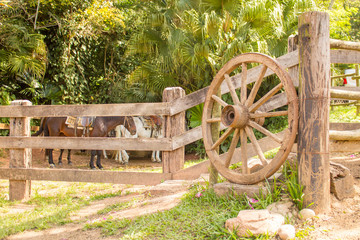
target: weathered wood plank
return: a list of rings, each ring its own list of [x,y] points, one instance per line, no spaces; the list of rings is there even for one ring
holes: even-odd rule
[[[133,116],[156,115],[168,115],[170,111],[168,103],[131,103],[127,104],[103,104],[81,105],[47,105],[25,106],[0,106],[0,117],[53,117],[76,116]]]
[[[360,129],[360,123],[330,123],[330,130],[344,131],[345,130],[355,130]]]
[[[360,42],[347,41],[334,39],[330,39],[330,48],[341,49],[355,50],[360,51]]]
[[[356,63],[360,63],[360,53],[359,51],[349,50],[331,50],[330,53],[330,59],[331,63],[340,63],[349,64]]]
[[[173,175],[173,179],[176,180],[191,180],[199,178],[201,174],[208,173],[210,166],[210,161],[208,160],[206,160],[202,162],[190,167],[186,168],[174,173]]]
[[[51,149],[75,149],[82,150],[80,149],[97,150],[132,150],[136,151],[138,150],[151,151],[155,150],[166,151],[171,151],[172,147],[171,140],[167,138],[118,138],[96,137],[92,138],[88,137],[40,137],[0,137],[0,148],[13,148],[17,149],[28,148],[38,149],[42,148]]]
[[[4,130],[8,130],[10,129],[10,125],[9,124],[1,123],[0,124],[0,129]],[[39,130],[39,126],[31,126],[31,130],[33,131],[37,131]]]
[[[345,131],[345,130],[340,131],[336,130],[330,130],[329,133],[329,138],[332,140],[347,140],[349,141],[360,140],[360,129],[355,129],[357,130],[349,130]]]
[[[330,89],[331,98],[343,99],[354,100],[360,100],[360,91],[358,90],[348,89],[344,88],[338,89],[340,88],[332,89],[334,88]]]
[[[343,86],[333,86],[335,87],[331,87],[331,89],[338,90],[354,91],[360,92],[360,87],[349,87],[345,86],[347,87]]]
[[[104,171],[85,170],[73,169],[52,169],[30,168],[32,169],[18,168],[15,169],[11,168],[0,168],[0,179],[9,179],[18,181],[31,180],[56,181],[77,182],[109,183],[120,184],[149,185],[155,185],[161,183],[162,181],[171,179],[171,174],[161,173],[132,172]]]
[[[332,152],[336,152],[340,153],[344,152],[352,153],[356,152],[360,152],[360,141],[344,141],[330,140],[330,151]]]
[[[170,116],[175,114],[186,110],[190,108],[200,104],[204,102],[209,87],[207,87],[192,93],[182,98],[172,101],[170,109]],[[276,59],[284,68],[287,68],[295,66],[298,64],[298,49],[292,52],[282,56]],[[251,83],[256,81],[257,77],[261,71],[262,67],[258,66],[248,70],[248,77],[247,84]],[[233,84],[236,89],[241,87],[241,73],[231,77]],[[221,87],[222,94],[228,93],[229,89],[224,81]],[[272,70],[268,70],[264,77],[266,77],[273,74]]]

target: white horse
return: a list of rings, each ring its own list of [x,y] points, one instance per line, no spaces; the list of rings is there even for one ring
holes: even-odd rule
[[[147,118],[143,117],[133,117],[137,129],[137,133],[135,135],[131,135],[121,124],[115,128],[116,133],[116,137],[142,138],[163,138],[162,119],[159,117],[151,116]],[[116,152],[115,160],[123,164],[127,164],[129,160],[129,156],[125,150],[120,150]],[[161,162],[160,151],[157,150],[152,152],[151,157],[151,162]]]

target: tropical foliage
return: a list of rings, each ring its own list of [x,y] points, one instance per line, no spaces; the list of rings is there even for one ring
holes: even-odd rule
[[[144,61],[130,76],[131,82],[141,85],[146,93],[153,93],[149,96],[143,96],[144,100],[152,96],[159,96],[163,89],[168,86],[182,86],[188,93],[208,85],[218,70],[229,60],[239,54],[247,52],[261,52],[276,56],[283,54],[286,50],[288,36],[294,33],[297,28],[297,17],[299,13],[315,8],[314,1],[271,1],[267,0],[241,1],[164,1],[143,2],[140,10],[144,13],[141,27],[132,35],[128,50],[128,54],[139,54],[144,57]]]

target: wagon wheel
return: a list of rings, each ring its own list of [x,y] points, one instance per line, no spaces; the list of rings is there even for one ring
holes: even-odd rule
[[[275,173],[281,166],[287,157],[295,140],[298,124],[298,101],[296,91],[289,75],[277,61],[267,55],[256,53],[248,53],[237,56],[225,64],[222,69],[218,72],[209,88],[205,101],[202,120],[202,128],[204,144],[208,157],[217,170],[227,179],[231,182],[242,184],[253,184],[261,181]],[[266,159],[258,141],[255,136],[253,129],[260,132],[274,141],[280,144],[280,148],[278,152],[272,160]],[[288,128],[283,131],[283,134],[272,134],[266,127],[262,126],[265,118],[287,116],[288,120]],[[263,96],[258,97],[258,91],[263,82],[266,72],[271,70],[280,79],[280,83]],[[261,160],[261,166],[252,172],[248,169],[247,154],[251,146]],[[215,142],[212,138],[212,125],[221,123],[225,130]],[[219,154],[219,146],[226,141],[231,140],[229,149],[222,155]],[[220,104],[222,109],[221,116],[213,116],[214,103]],[[217,95],[220,88],[223,94],[230,91],[230,100],[224,100]],[[231,163],[241,162],[242,166],[238,168],[231,167]],[[277,104],[282,94],[285,100],[283,104]],[[241,87],[239,98],[235,89]],[[249,69],[247,68],[258,64],[260,66]],[[268,101],[273,98],[277,99],[277,101]],[[272,111],[282,106],[281,110]],[[251,92],[249,88],[254,81]],[[247,143],[249,138],[251,143]],[[241,72],[241,74],[233,74]],[[240,143],[240,147],[236,146]]]

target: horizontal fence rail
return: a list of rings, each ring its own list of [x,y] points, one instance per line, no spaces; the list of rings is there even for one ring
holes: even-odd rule
[[[142,185],[145,183],[148,185],[155,185],[160,183],[163,181],[171,179],[172,174],[168,173],[157,173],[135,172],[129,172],[107,171],[106,170],[100,171],[89,170],[69,169],[51,169],[29,168],[0,168],[0,175],[1,177],[18,181],[25,180],[59,181],[76,182],[92,182],[94,183],[99,182],[103,183],[126,184],[131,184]]]
[[[83,116],[135,116],[158,115],[169,115],[170,111],[169,107],[169,103],[165,102],[158,102],[156,103],[137,103],[113,104],[69,105],[46,105],[24,106],[0,106],[0,117],[61,117],[72,116],[76,117]]]
[[[124,138],[102,137],[13,137],[9,137],[0,137],[0,146],[3,148],[31,148],[38,149],[42,148],[51,149],[60,149],[58,148],[66,149],[89,150],[132,150],[152,151],[156,150],[165,151],[173,151],[171,140],[166,138]]]

